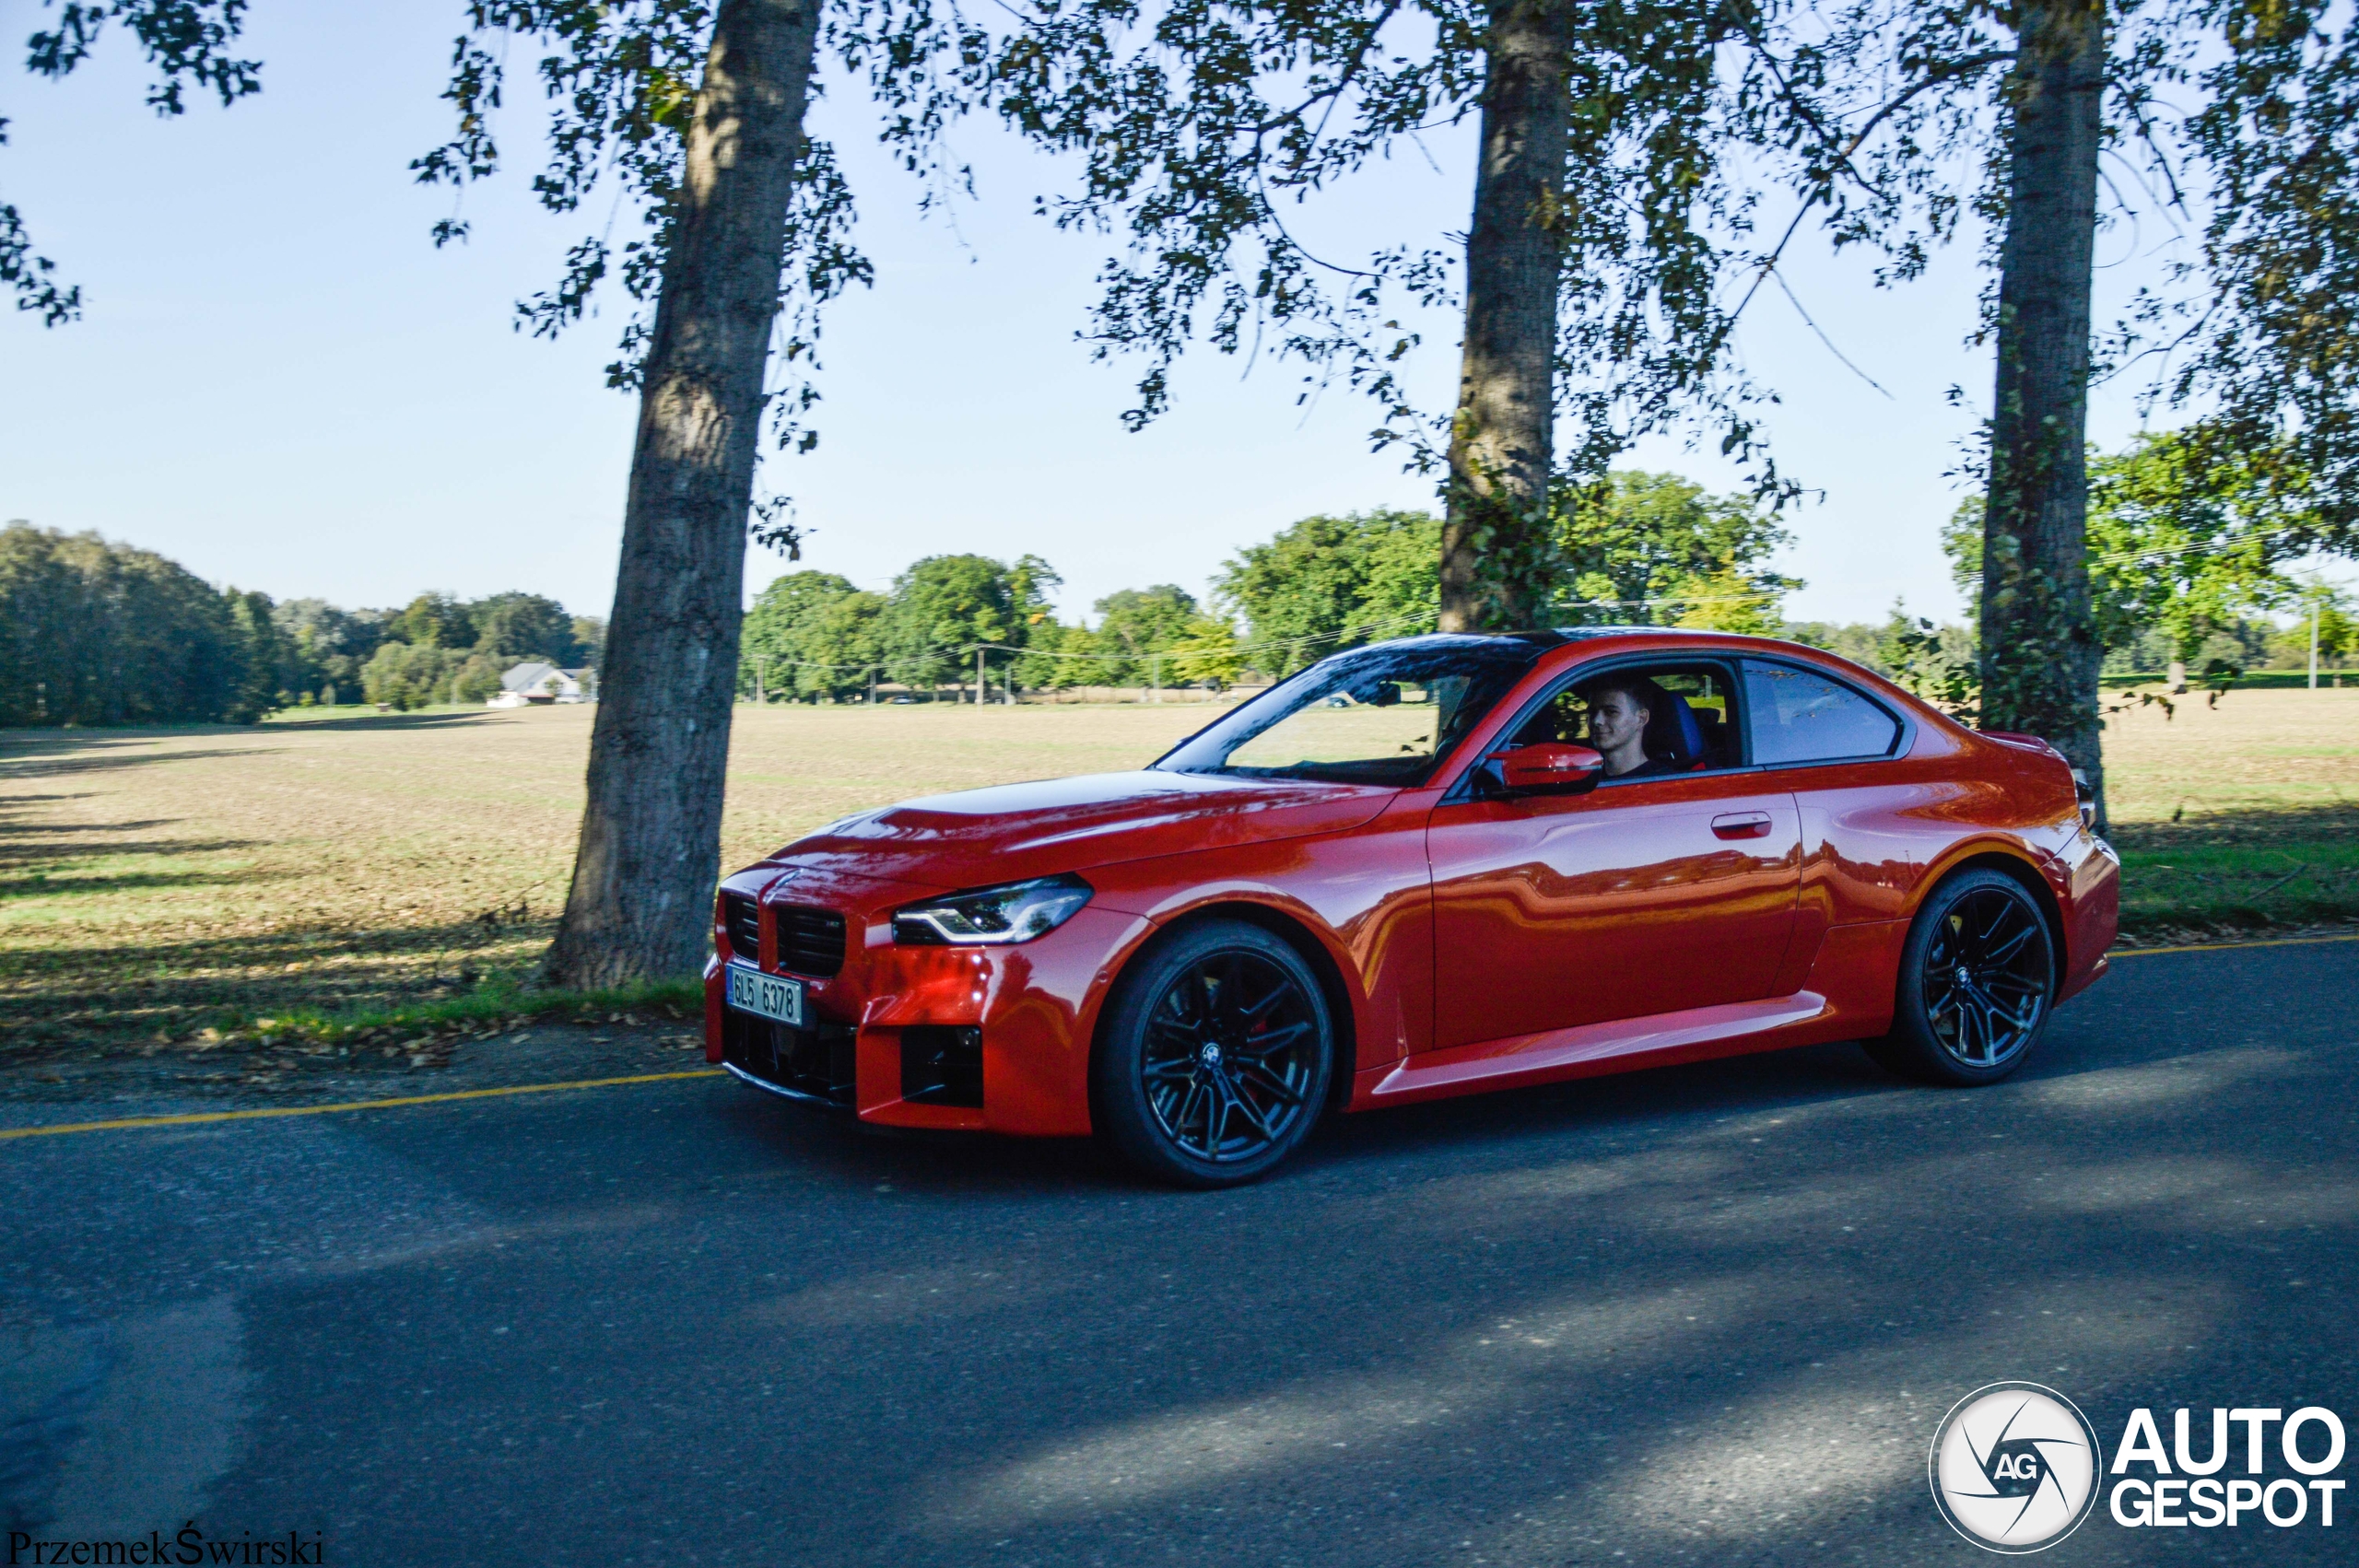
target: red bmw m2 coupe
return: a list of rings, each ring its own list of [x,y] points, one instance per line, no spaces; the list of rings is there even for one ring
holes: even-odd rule
[[[1340,652],[1228,711],[1146,768],[927,797],[841,820],[725,880],[706,990],[708,1057],[751,1084],[886,1125],[1099,1138],[1151,1176],[1202,1188],[1251,1181],[1296,1151],[1322,1115],[1815,1043],[1857,1039],[1887,1069],[1931,1082],[1973,1086],[2006,1077],[2036,1049],[2050,1010],[2100,977],[2118,920],[2118,865],[2065,759],[2034,736],[1970,731],[1873,674],[1819,650],[1762,638],[1633,627],[1412,638]]]

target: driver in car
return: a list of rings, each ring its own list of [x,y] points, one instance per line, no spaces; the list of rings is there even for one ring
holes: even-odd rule
[[[1674,774],[1681,771],[1666,760],[1649,758],[1644,748],[1645,731],[1654,714],[1669,710],[1671,699],[1661,687],[1645,675],[1608,675],[1580,689],[1588,707],[1589,743],[1604,757],[1607,778],[1638,778]]]

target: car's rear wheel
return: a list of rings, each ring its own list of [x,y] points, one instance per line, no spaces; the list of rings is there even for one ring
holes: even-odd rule
[[[1215,919],[1184,930],[1136,960],[1119,984],[1092,1067],[1094,1111],[1102,1140],[1135,1168],[1157,1179],[1197,1188],[1229,1187],[1255,1180],[1290,1155],[1307,1137],[1324,1106],[1332,1070],[1333,1027],[1322,988],[1300,954],[1278,937],[1246,922]]]
[[[2050,1011],[2058,957],[2045,913],[2023,885],[2003,872],[1977,867],[1946,880],[1932,891],[1913,923],[1904,950],[1892,1033],[1866,1047],[1873,1059],[1896,1074],[1933,1082],[1968,1087],[1998,1081],[2018,1070],[2037,1047]]]

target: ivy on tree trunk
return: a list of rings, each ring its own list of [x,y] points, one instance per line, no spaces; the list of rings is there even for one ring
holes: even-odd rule
[[[697,969],[709,945],[709,900],[718,874],[720,823],[738,655],[746,533],[764,405],[763,380],[779,297],[780,263],[799,160],[820,18],[816,0],[722,0],[689,129],[662,287],[646,357],[616,594],[588,773],[588,799],[566,912],[546,965],[551,982],[587,989],[667,977]]]
[[[1554,582],[1547,569],[1558,297],[1565,227],[1562,190],[1570,117],[1566,0],[1508,0],[1492,7],[1473,218],[1468,238],[1461,390],[1451,427],[1439,576],[1439,629],[1453,632],[1533,624]]]
[[[2098,681],[2103,654],[2095,622],[2085,556],[2087,489],[2084,447],[2091,348],[2091,289],[2107,53],[2107,20],[2102,0],[2035,0],[2018,12],[2019,53],[2004,94],[2009,118],[2006,226],[2001,249],[1996,325],[1996,380],[1983,556],[1980,722],[1987,729],[2036,733],[2057,746],[2102,791]]]

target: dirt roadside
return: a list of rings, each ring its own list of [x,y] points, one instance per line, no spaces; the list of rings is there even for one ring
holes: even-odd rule
[[[44,1059],[0,1063],[0,1106],[29,1113],[0,1120],[54,1120],[53,1107],[74,1106],[99,1120],[111,1115],[152,1114],[159,1105],[194,1111],[335,1103],[703,1069],[702,1039],[692,1022],[639,1019],[604,1024],[537,1023],[472,1036],[440,1034],[389,1042],[338,1046],[237,1038],[41,1053]]]

